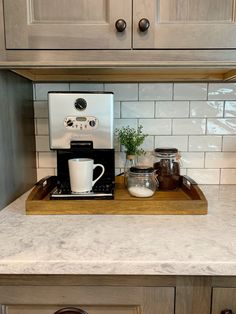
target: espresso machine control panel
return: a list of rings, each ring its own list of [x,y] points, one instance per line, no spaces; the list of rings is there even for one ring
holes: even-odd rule
[[[71,149],[71,142],[80,141],[92,141],[95,149],[114,149],[113,138],[113,110],[114,96],[112,92],[49,92],[48,95],[49,123],[49,128],[50,148],[55,150],[60,149]]]
[[[98,126],[99,122],[97,118],[93,116],[69,116],[65,118],[64,125],[66,128],[71,129],[83,131],[91,130],[95,130]]]

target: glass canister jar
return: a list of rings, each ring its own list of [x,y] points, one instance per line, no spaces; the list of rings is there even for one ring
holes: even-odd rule
[[[171,190],[175,189],[179,187],[180,175],[180,155],[177,148],[156,148],[154,151],[154,155],[156,158],[156,160],[154,164],[154,169],[156,170],[158,177],[159,185],[159,189],[162,190]]]
[[[127,185],[128,190],[131,195],[133,196],[142,198],[149,197],[153,196],[156,190],[157,186],[157,184],[155,172],[153,168],[152,167],[138,166],[134,166],[136,167],[131,167],[128,174]]]

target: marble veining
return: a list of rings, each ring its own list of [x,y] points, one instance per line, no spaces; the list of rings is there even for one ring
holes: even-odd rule
[[[201,187],[209,202],[209,215],[198,216],[150,215],[69,215],[31,216],[25,214],[24,205],[28,192],[0,212],[0,226],[1,230],[0,245],[0,274],[108,274],[193,275],[236,275],[236,186],[205,185]]]

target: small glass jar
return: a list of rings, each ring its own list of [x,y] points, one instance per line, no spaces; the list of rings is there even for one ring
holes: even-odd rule
[[[151,167],[137,166],[135,167],[131,167],[128,174],[127,187],[130,194],[135,197],[145,198],[153,196],[156,190],[157,184],[155,173],[154,169]]]
[[[171,190],[175,189],[179,187],[180,175],[180,155],[177,148],[156,148],[154,151],[154,156],[156,157],[156,161],[154,164],[154,169],[156,170],[158,177],[159,185],[159,189],[162,190]]]
[[[128,175],[131,167],[135,167],[137,162],[137,158],[136,155],[134,155],[126,154],[126,159],[124,167],[124,183],[125,187],[127,187]]]

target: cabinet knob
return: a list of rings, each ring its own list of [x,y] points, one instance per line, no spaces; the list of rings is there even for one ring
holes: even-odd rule
[[[144,32],[148,30],[150,26],[150,23],[148,19],[144,18],[142,18],[139,22],[138,27],[139,25],[139,30],[142,32]]]
[[[87,312],[81,309],[72,307],[65,307],[67,308],[63,308],[55,312],[54,314],[88,314]]]
[[[224,309],[226,310],[222,310],[221,313],[222,314],[233,314],[232,310],[230,309]]]
[[[115,24],[116,30],[119,32],[123,32],[125,30],[127,25],[125,20],[123,19],[118,19]]]

